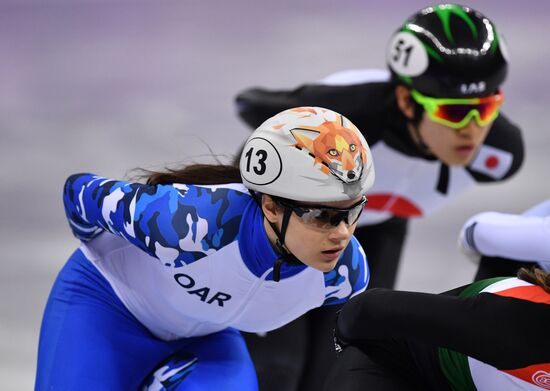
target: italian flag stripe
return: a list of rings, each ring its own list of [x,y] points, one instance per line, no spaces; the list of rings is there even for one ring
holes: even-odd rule
[[[473,381],[468,363],[468,356],[458,352],[444,348],[439,348],[438,353],[440,368],[449,382],[453,390],[458,391],[477,391]],[[459,293],[459,297],[468,297],[475,296],[488,287],[503,280],[509,279],[509,277],[499,277],[479,281],[471,284]]]
[[[444,348],[439,348],[438,351],[439,364],[441,369],[448,381],[453,391],[477,391],[472,378],[471,375],[468,363],[468,358],[466,355]]]
[[[501,296],[525,300],[537,303],[550,304],[550,296],[542,288],[516,278],[504,277],[499,277],[476,282],[468,286],[460,292],[459,297],[471,297],[481,293],[491,293]],[[453,390],[477,391],[475,384],[472,378],[466,355],[447,349],[439,348],[438,352],[440,367],[448,380]],[[528,367],[503,371],[515,377],[536,385],[545,389],[550,389],[550,364],[536,364]]]
[[[496,277],[475,282],[466,287],[465,289],[460,292],[459,297],[470,297],[475,296],[481,292],[489,292],[491,289],[487,289],[494,285],[502,282],[505,283],[511,278],[509,277]]]
[[[529,284],[525,284],[523,281],[519,280],[515,287],[513,286],[507,288],[493,293],[500,296],[501,296],[521,299],[543,304],[550,304],[550,296],[540,286],[536,286]],[[522,368],[511,370],[504,370],[502,371],[529,383],[536,385],[545,389],[550,389],[550,363],[545,364],[537,364]]]
[[[501,291],[494,293],[501,296],[516,298],[538,303],[546,304],[550,304],[550,295],[543,290],[541,286],[523,286],[511,288]]]
[[[502,370],[502,371],[525,381],[529,383],[534,384],[545,389],[550,389],[550,364],[537,364],[523,368],[511,370]]]

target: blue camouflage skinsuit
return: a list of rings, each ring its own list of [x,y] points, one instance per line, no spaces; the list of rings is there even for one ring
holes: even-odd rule
[[[207,186],[177,184],[156,186],[112,180],[89,174],[78,174],[68,178],[64,191],[65,209],[72,231],[82,242],[58,276],[47,303],[40,336],[36,389],[122,390],[137,389],[145,383],[155,390],[168,389],[203,390],[213,389],[234,390],[256,389],[255,373],[239,331],[264,332],[280,327],[315,307],[344,302],[367,287],[369,276],[365,254],[354,237],[343,253],[333,271],[325,273],[306,266],[282,265],[280,282],[273,281],[272,271],[276,255],[267,238],[260,209],[242,184]]]

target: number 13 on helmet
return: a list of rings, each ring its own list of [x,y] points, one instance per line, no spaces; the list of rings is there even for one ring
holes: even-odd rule
[[[364,194],[372,186],[374,179],[374,168],[370,149],[364,137],[351,121],[332,110],[316,107],[299,107],[286,110],[268,119],[253,132],[246,143],[241,156],[240,167],[243,182],[249,189],[272,195],[300,201],[317,202],[326,202],[348,200]]]

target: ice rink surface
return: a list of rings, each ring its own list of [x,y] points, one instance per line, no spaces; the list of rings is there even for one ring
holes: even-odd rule
[[[369,67],[384,68],[385,47],[389,37],[405,18],[429,3],[423,1],[293,0],[265,1],[239,0],[220,2],[192,0],[0,0],[0,247],[3,251],[0,266],[0,381],[2,390],[32,390],[41,315],[55,275],[78,244],[67,227],[60,197],[64,180],[69,174],[84,171],[123,179],[135,167],[160,169],[167,164],[207,161],[210,150],[228,160],[250,131],[235,116],[232,99],[239,90],[252,86],[287,88],[319,79],[338,70]],[[471,4],[491,18],[506,38],[511,60],[509,77],[504,87],[506,101],[503,111],[524,129],[527,155],[522,171],[506,184],[480,187],[425,219],[412,222],[398,281],[399,289],[436,292],[471,282],[476,267],[457,252],[455,241],[464,219],[477,212],[487,210],[518,212],[549,196],[548,181],[550,134],[547,123],[550,107],[548,1],[485,0]]]

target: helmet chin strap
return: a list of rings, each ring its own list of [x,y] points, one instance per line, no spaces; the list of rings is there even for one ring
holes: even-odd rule
[[[273,271],[273,280],[277,283],[280,279],[280,270],[283,262],[293,265],[302,265],[303,263],[293,254],[287,249],[284,242],[288,225],[292,212],[290,209],[285,208],[282,222],[281,231],[279,231],[276,225],[268,220],[268,222],[274,231],[277,236],[276,245],[279,253],[279,257],[275,260]]]
[[[256,202],[259,206],[263,216],[265,218],[277,237],[275,244],[279,256],[275,261],[273,271],[273,280],[276,282],[280,281],[280,272],[283,262],[293,265],[303,265],[303,263],[285,247],[285,239],[286,233],[292,212],[290,209],[285,208],[284,211],[282,223],[280,232],[276,225],[267,219],[261,206],[261,201],[253,191],[249,191]]]

